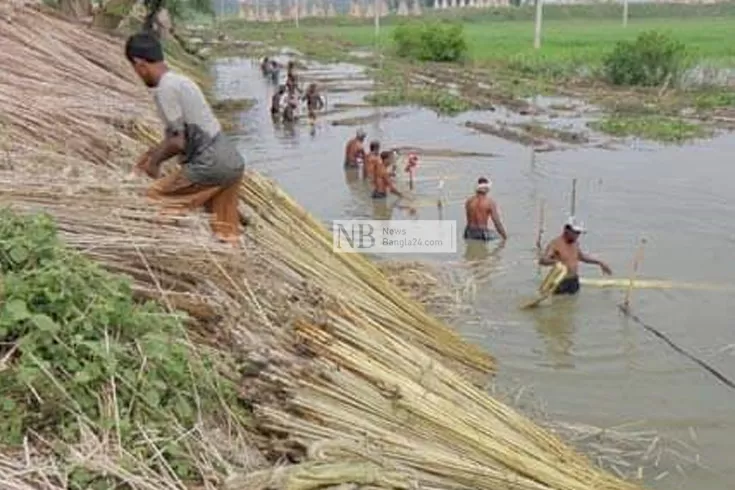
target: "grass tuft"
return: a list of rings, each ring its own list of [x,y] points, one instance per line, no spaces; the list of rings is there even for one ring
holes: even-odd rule
[[[710,132],[701,125],[678,118],[653,115],[630,116],[622,115],[612,115],[601,120],[590,123],[590,127],[598,131],[615,136],[622,137],[636,136],[644,139],[653,140],[669,143],[681,143],[691,140],[708,136]]]

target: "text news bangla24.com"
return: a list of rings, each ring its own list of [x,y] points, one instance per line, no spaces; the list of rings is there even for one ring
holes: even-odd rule
[[[432,253],[457,253],[457,229],[456,221],[450,220],[399,220],[391,221],[369,220],[335,220],[332,227],[333,239],[333,251],[339,253],[371,253],[378,254],[401,253],[421,254]]]

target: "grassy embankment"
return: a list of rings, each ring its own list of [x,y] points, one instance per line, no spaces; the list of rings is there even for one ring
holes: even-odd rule
[[[375,41],[372,19],[303,19],[298,30],[290,21],[279,24],[252,24],[232,20],[222,26],[231,37],[292,46],[313,57],[329,60],[353,59],[350,50],[371,49],[378,44],[385,57],[378,78],[382,87],[373,100],[382,105],[410,103],[432,107],[440,112],[451,114],[470,108],[487,108],[498,103],[522,110],[528,106],[524,98],[538,94],[576,96],[602,105],[611,115],[597,127],[618,135],[628,135],[645,128],[644,136],[659,140],[676,141],[706,133],[698,124],[680,121],[682,114],[708,122],[723,109],[735,105],[735,95],[716,84],[716,76],[723,69],[735,67],[735,47],[726,41],[735,33],[735,3],[714,5],[631,5],[628,28],[622,28],[620,7],[614,5],[586,6],[550,6],[546,7],[542,49],[533,50],[533,9],[518,8],[431,14],[427,18],[444,18],[462,21],[468,46],[468,58],[461,63],[418,63],[396,58],[392,32],[405,19],[390,17],[383,19],[379,44]],[[695,84],[637,89],[612,87],[604,79],[601,68],[604,58],[619,40],[634,40],[638,34],[652,30],[666,32],[686,46],[691,64],[700,68],[700,77]],[[449,95],[443,85],[452,81],[460,86],[461,96]],[[440,83],[433,85],[417,75],[430,76]]]

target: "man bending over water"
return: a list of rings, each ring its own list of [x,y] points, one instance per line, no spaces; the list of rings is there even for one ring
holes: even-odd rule
[[[580,262],[599,266],[605,275],[612,275],[611,269],[602,261],[591,257],[582,252],[578,242],[579,237],[584,231],[583,227],[574,217],[570,217],[564,227],[562,234],[549,243],[543,255],[539,260],[539,264],[543,266],[554,266],[558,261],[567,267],[567,275],[557,287],[553,294],[576,294],[580,288],[578,268]]]
[[[358,130],[355,137],[349,140],[345,149],[345,159],[344,163],[345,167],[357,167],[360,163],[364,161],[365,154],[363,145],[367,134],[362,130]]]
[[[380,162],[375,166],[373,179],[374,189],[372,195],[372,199],[383,199],[387,197],[388,191],[399,197],[403,197],[402,193],[395,188],[390,172],[390,168],[393,164],[393,152],[387,151],[380,152]]]
[[[464,232],[464,238],[472,240],[490,241],[496,238],[496,234],[487,226],[491,219],[496,230],[503,240],[507,240],[507,233],[502,223],[496,203],[488,194],[491,185],[487,178],[482,177],[478,179],[476,194],[468,199],[465,204],[466,216],[467,223]]]
[[[150,177],[156,179],[147,192],[149,199],[163,203],[166,211],[178,213],[202,207],[212,213],[211,226],[215,235],[222,241],[236,243],[239,237],[240,217],[238,210],[238,191],[244,171],[244,161],[235,147],[222,132],[220,124],[200,89],[191,79],[169,70],[165,62],[161,44],[154,34],[140,33],[132,36],[126,41],[125,54],[136,72],[148,88],[152,89],[159,114],[165,127],[165,136],[160,143],[143,154],[136,165],[136,170],[144,172]],[[181,167],[171,174],[159,178],[161,164],[175,156],[181,156]]]

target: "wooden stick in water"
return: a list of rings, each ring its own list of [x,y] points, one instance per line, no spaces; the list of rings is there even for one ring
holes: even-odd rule
[[[544,230],[545,212],[545,200],[542,199],[540,204],[539,213],[538,232],[537,234],[536,247],[540,255],[542,247],[541,242],[542,244],[542,238]]]
[[[635,277],[639,268],[641,262],[643,258],[644,247],[646,243],[646,239],[641,239],[640,244],[633,261],[631,273],[629,282],[624,301],[622,307],[625,312],[629,311],[630,300],[634,284]]]
[[[577,180],[575,177],[573,180],[572,192],[571,201],[571,216],[576,216],[576,190]]]
[[[444,199],[444,189],[445,177],[443,176],[440,180],[438,184],[438,197],[437,204],[439,208],[443,207]]]

